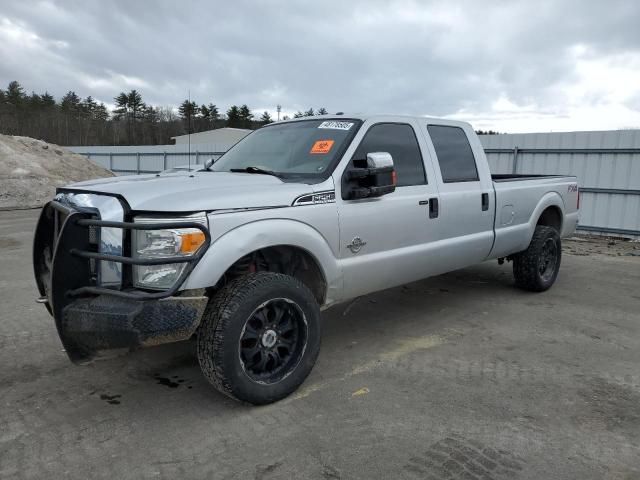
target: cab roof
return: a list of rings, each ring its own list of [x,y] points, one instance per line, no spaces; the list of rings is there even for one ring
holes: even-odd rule
[[[310,120],[346,120],[351,119],[364,121],[371,120],[375,122],[392,121],[403,121],[411,120],[426,121],[430,123],[463,127],[470,127],[470,123],[462,121],[428,116],[406,115],[391,114],[361,113],[349,114],[351,113],[345,113],[341,114],[332,114],[308,116],[283,120],[273,123],[280,123],[278,124]]]

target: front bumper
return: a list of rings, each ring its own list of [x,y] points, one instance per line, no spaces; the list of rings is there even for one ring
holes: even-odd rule
[[[191,297],[170,297],[165,299],[146,301],[139,301],[115,297],[108,295],[77,299],[63,308],[60,324],[64,337],[63,342],[74,363],[83,362],[94,358],[99,351],[117,349],[132,349],[185,340],[193,335],[199,324],[209,298],[203,296]]]
[[[210,245],[210,233],[203,225],[195,223],[158,223],[152,224],[103,221],[97,211],[87,208],[78,208],[53,200],[43,208],[35,233],[33,255],[34,271],[41,298],[54,318],[59,335],[69,357],[75,363],[85,362],[95,357],[100,350],[134,348],[187,339],[192,335],[199,324],[207,302],[206,296],[184,296],[189,293],[177,291]],[[191,258],[136,259],[126,255],[114,255],[98,253],[97,246],[101,228],[119,228],[123,230],[125,245],[130,244],[130,230],[147,229],[180,228],[197,228],[205,234],[205,242]],[[150,292],[132,289],[131,265],[187,262],[187,266],[176,283],[168,290]],[[114,262],[123,265],[123,281],[119,288],[107,288],[98,284],[97,265],[103,261]]]

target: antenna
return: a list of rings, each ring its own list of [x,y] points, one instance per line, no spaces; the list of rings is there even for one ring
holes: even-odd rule
[[[191,113],[192,107],[191,109],[190,92],[190,88],[188,91],[188,146],[188,171],[191,172],[190,164],[191,164],[190,136],[191,132]]]

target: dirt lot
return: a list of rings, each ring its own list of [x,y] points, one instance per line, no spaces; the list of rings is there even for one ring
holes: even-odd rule
[[[489,263],[365,297],[352,304],[335,307],[324,314],[323,346],[318,364],[298,393],[274,405],[257,408],[235,403],[209,387],[199,372],[190,342],[159,347],[85,367],[72,366],[63,353],[51,319],[43,307],[32,302],[36,295],[29,255],[37,211],[0,213],[0,478],[290,478],[345,479],[356,478],[459,479],[640,479],[640,259],[636,255],[638,243],[578,239],[566,242],[562,269],[555,287],[540,295],[514,289],[509,265]]]

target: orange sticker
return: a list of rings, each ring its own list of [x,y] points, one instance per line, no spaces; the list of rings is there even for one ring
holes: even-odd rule
[[[325,154],[329,153],[334,143],[334,140],[319,140],[315,142],[310,151],[310,154]]]

